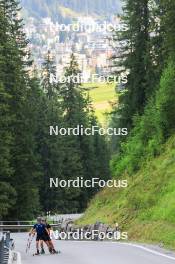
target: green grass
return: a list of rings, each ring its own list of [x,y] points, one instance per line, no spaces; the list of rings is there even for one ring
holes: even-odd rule
[[[96,84],[94,84],[88,85],[89,84],[84,84],[84,87],[94,87],[94,89],[90,90],[90,95],[94,103],[105,102],[110,100],[114,100],[115,96],[115,88],[114,84],[112,84],[104,83],[106,84],[100,83]]]
[[[123,175],[123,178],[128,178],[129,187],[125,189],[105,189],[98,194],[96,196],[91,202],[83,218],[79,220],[79,224],[88,224],[93,223],[98,220],[113,225],[118,222],[122,229],[128,232],[129,238],[131,240],[158,244],[162,244],[168,248],[175,249],[175,137],[172,137],[164,147],[162,154],[158,157],[148,162],[135,174],[130,177]]]
[[[94,84],[84,84],[83,87],[87,88],[92,87],[94,88],[89,91],[90,99],[91,97],[92,101],[95,111],[96,115],[98,119],[102,124],[106,121],[106,117],[105,113],[108,112],[110,112],[111,108],[110,102],[111,103],[112,103],[116,101],[115,85],[106,83],[105,84],[101,83],[96,84],[96,83]]]
[[[60,6],[59,4],[59,10],[60,10],[63,17],[70,17],[75,19],[76,21],[77,19],[77,17],[86,16],[86,13],[82,12],[77,12],[70,8],[64,7],[66,6]],[[94,18],[99,19],[101,18],[101,16],[95,13],[91,13],[91,14]]]
[[[76,18],[82,15],[81,13],[76,12],[69,8],[67,8],[63,6],[59,6],[59,8],[63,17],[69,17]]]

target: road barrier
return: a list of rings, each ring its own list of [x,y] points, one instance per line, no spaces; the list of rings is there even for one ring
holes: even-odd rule
[[[10,232],[4,232],[6,233],[1,233],[0,236],[0,264],[8,264],[9,262],[9,254],[10,250],[14,248],[14,244],[12,239],[10,239]]]
[[[8,230],[17,231],[15,230],[19,231],[19,232],[23,230],[23,231],[28,230],[33,227],[33,224],[27,225],[2,225],[1,223],[0,228],[1,231]],[[53,229],[61,226],[61,223],[56,223],[58,224],[51,224],[51,226]]]

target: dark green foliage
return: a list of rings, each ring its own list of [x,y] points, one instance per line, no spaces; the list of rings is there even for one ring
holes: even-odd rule
[[[80,211],[86,207],[88,201],[97,190],[97,189],[92,190],[87,188],[57,188],[49,189],[49,178],[69,180],[75,180],[82,177],[86,180],[95,177],[105,179],[109,177],[109,172],[108,165],[109,155],[105,152],[107,151],[105,139],[99,136],[96,137],[83,135],[68,135],[62,136],[58,135],[50,136],[46,133],[42,140],[40,134],[40,145],[42,144],[43,150],[40,146],[41,151],[41,156],[44,167],[43,176],[44,174],[44,182],[41,189],[41,194],[42,204],[45,210],[51,209],[57,211],[63,212]],[[47,107],[47,122],[44,127],[54,126],[58,125],[59,128],[74,128],[81,124],[85,128],[93,125],[97,125],[97,123],[90,104],[83,91],[81,84],[75,84],[71,79],[64,84],[60,84],[58,85],[50,81],[55,79],[54,68],[54,62],[51,58],[51,54],[48,54],[46,61],[43,66],[44,78],[42,84],[44,90],[47,91],[46,96],[48,98]],[[75,77],[79,72],[78,66],[73,54],[70,61],[70,64],[65,71],[65,77]],[[103,157],[103,164],[101,161],[102,153],[105,153]],[[50,96],[52,90],[54,96]],[[50,78],[52,74],[54,78]]]
[[[36,97],[39,94],[38,87],[31,84],[26,91],[25,99],[20,106],[20,110],[18,118],[15,124],[13,124],[15,143],[12,150],[14,171],[13,184],[17,192],[17,201],[14,207],[13,217],[14,215],[18,219],[28,219],[34,216],[39,208],[39,184],[41,173],[41,166],[39,163],[39,155],[37,152],[37,147],[35,135],[37,131],[38,127],[38,121],[37,116],[38,106],[37,108],[38,101]]]
[[[10,149],[10,158],[9,163],[13,169],[13,173],[10,182],[15,189],[17,194],[16,199],[16,203],[10,211],[14,218],[19,218],[24,219],[34,216],[34,208],[37,208],[38,204],[38,189],[34,182],[38,177],[38,158],[35,151],[36,151],[35,137],[36,127],[34,116],[35,116],[35,112],[33,108],[32,96],[32,92],[28,84],[28,77],[26,67],[30,62],[26,60],[27,58],[26,47],[27,43],[22,26],[22,20],[18,18],[18,10],[19,12],[18,2],[13,0],[6,0],[8,1],[0,0],[1,20],[2,20],[1,29],[1,33],[2,38],[0,40],[2,62],[1,60],[0,71],[1,81],[7,94],[9,95],[10,99],[8,106],[11,119],[6,131],[6,136],[9,132],[13,140]]]
[[[175,105],[174,82],[175,78],[174,49],[174,26],[175,24],[173,12],[174,8],[174,1],[151,1],[152,5],[146,1],[130,1],[128,0],[124,9],[124,21],[130,26],[127,32],[121,33],[117,39],[129,40],[128,44],[124,47],[122,55],[125,55],[120,57],[119,64],[129,70],[128,82],[125,88],[119,95],[119,104],[114,110],[112,117],[112,124],[116,126],[124,124],[132,128],[129,136],[125,142],[117,141],[112,138],[112,143],[118,152],[111,161],[111,165],[113,176],[120,176],[123,172],[132,175],[147,161],[160,153],[162,145],[168,137],[174,134],[175,130],[175,122],[174,118],[175,114]]]
[[[116,155],[113,159],[111,163],[112,172],[114,176],[118,176],[125,172],[131,175],[141,167],[145,161],[151,159],[157,155],[159,155],[161,150],[161,146],[165,141],[168,137],[172,136],[175,132],[175,94],[174,89],[175,71],[175,67],[174,62],[170,61],[168,64],[167,68],[163,71],[159,86],[156,93],[155,97],[150,100],[148,104],[145,108],[144,114],[141,116],[136,116],[134,119],[134,127],[131,132],[127,142],[122,144],[120,154]]]
[[[175,26],[174,28],[175,21],[174,10],[175,6],[175,2],[170,0],[166,1],[165,0],[161,0],[158,5],[159,10],[160,26],[160,36],[162,40],[162,57],[164,62],[168,62],[170,55],[172,60],[173,57],[174,59],[175,49],[174,51],[175,40],[174,36],[175,32]]]
[[[0,122],[0,149],[2,153],[0,160],[0,187],[1,191],[0,200],[0,216],[5,217],[24,220],[33,218],[38,212],[43,211],[52,210],[56,212],[62,212],[82,211],[86,206],[90,198],[97,190],[92,191],[84,189],[72,188],[65,189],[57,188],[50,188],[50,178],[69,180],[79,177],[90,179],[95,176],[102,178],[109,178],[108,163],[109,156],[106,152],[106,142],[103,137],[73,136],[49,136],[49,126],[70,127],[75,127],[79,124],[83,124],[85,128],[97,123],[90,105],[79,84],[67,83],[63,86],[55,82],[56,78],[56,71],[55,64],[49,51],[47,57],[43,65],[43,72],[41,78],[38,78],[36,69],[32,74],[27,72],[31,63],[28,57],[27,48],[27,43],[22,25],[22,20],[18,19],[17,14],[19,10],[17,1],[11,0],[0,0],[0,37],[0,96],[0,113],[1,117]],[[75,75],[80,71],[73,55],[70,64],[65,73],[65,76]]]
[[[7,216],[9,211],[13,206],[15,204],[16,194],[16,193],[13,187],[6,181],[5,182],[1,181],[0,182],[0,217],[1,219],[6,216]]]
[[[175,82],[174,84],[175,78],[175,65],[174,61],[170,60],[167,67],[163,73],[162,76],[160,84],[160,88],[157,92],[156,97],[157,95],[156,107],[158,110],[160,114],[161,129],[162,129],[165,138],[169,137],[175,133]]]
[[[42,80],[41,84],[42,92],[44,91],[40,99],[38,113],[38,130],[36,136],[39,154],[40,154],[40,163],[42,167],[42,175],[41,184],[39,185],[40,193],[40,200],[43,211],[52,210],[61,210],[62,206],[62,198],[64,201],[63,192],[61,189],[54,189],[54,190],[50,188],[50,178],[57,178],[61,179],[65,176],[62,171],[63,155],[63,142],[61,136],[53,137],[49,135],[49,126],[55,126],[62,123],[62,115],[63,111],[61,110],[59,101],[58,100],[58,88],[55,82],[56,74],[55,69],[55,65],[50,52],[48,52],[47,57],[44,63],[43,62]]]
[[[119,49],[116,50],[116,54],[113,58],[113,60],[116,75],[127,74],[127,84],[123,85],[118,95],[118,103],[117,107],[113,109],[111,121],[111,125],[115,127],[127,127],[129,132],[133,126],[133,116],[137,114],[141,115],[150,97],[154,94],[156,82],[156,75],[154,70],[155,66],[155,58],[151,44],[152,40],[150,33],[152,25],[150,21],[152,17],[152,8],[149,8],[149,0],[139,0],[135,1],[129,0],[124,0],[123,14],[121,17],[122,22],[127,26],[127,31],[116,32],[114,35],[113,40],[119,44]],[[113,151],[119,151],[121,142],[125,138],[116,139],[112,137],[112,147]]]
[[[50,178],[68,180],[73,180],[83,176],[84,180],[95,178],[108,179],[110,175],[108,166],[109,152],[105,137],[96,134],[92,136],[80,135],[75,136],[71,135],[49,135],[49,126],[55,126],[66,128],[74,128],[81,125],[87,128],[94,126],[99,126],[90,101],[80,83],[74,83],[72,79],[64,84],[56,84],[56,70],[54,61],[50,51],[43,65],[43,73],[41,78],[37,77],[37,72],[33,71],[33,76],[27,72],[31,63],[27,51],[27,42],[23,31],[22,20],[18,19],[17,13],[19,9],[16,0],[0,0],[0,149],[1,153],[0,162],[0,217],[14,218],[23,220],[32,218],[39,212],[51,211],[64,213],[84,210],[92,196],[97,192],[99,188],[49,188]],[[123,67],[124,71],[128,70],[128,82],[119,95],[119,104],[113,109],[112,120],[112,125],[116,127],[126,127],[131,130],[129,137],[123,142],[119,139],[113,138],[112,143],[113,150],[117,152],[111,162],[112,174],[118,177],[123,173],[132,174],[138,170],[144,162],[159,154],[163,142],[175,132],[175,97],[174,83],[175,75],[174,52],[174,18],[173,14],[174,4],[170,1],[155,1],[155,5],[150,6],[147,0],[134,1],[125,0],[124,21],[128,26],[128,30],[114,36],[114,41],[128,41],[114,59],[114,65]],[[65,77],[73,77],[80,73],[74,54],[72,56],[69,65],[65,71]],[[94,10],[99,9],[99,1],[91,5]],[[72,0],[72,9],[81,10],[81,6],[76,7]],[[117,67],[116,75],[122,69]],[[64,6],[69,6],[67,1]],[[106,3],[102,6],[107,8]],[[39,4],[36,8],[40,8]]]
[[[1,218],[6,215],[7,215],[8,211],[12,206],[15,202],[16,198],[16,193],[14,188],[12,187],[11,182],[11,178],[13,174],[13,169],[10,162],[11,160],[11,154],[10,152],[13,140],[12,135],[8,129],[9,129],[9,125],[11,122],[12,115],[11,117],[9,109],[9,104],[11,99],[10,95],[6,92],[2,84],[0,86],[0,141],[0,154],[1,152],[0,159],[0,218]]]

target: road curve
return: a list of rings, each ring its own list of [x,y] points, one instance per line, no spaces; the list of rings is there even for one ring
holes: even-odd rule
[[[22,257],[22,264],[59,264],[57,263],[66,264],[129,264],[175,264],[175,257],[172,255],[165,255],[161,253],[144,248],[139,246],[121,243],[101,242],[96,242],[62,241],[53,241],[57,249],[61,250],[61,254],[55,255],[51,255],[47,253],[43,256],[31,256],[35,251],[35,242],[33,242],[30,252],[26,255],[25,251],[27,239],[27,233],[19,233],[17,234],[12,234],[12,238],[16,239],[15,240],[16,250],[20,252]]]

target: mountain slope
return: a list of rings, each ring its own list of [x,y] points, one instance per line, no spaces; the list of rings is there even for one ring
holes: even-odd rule
[[[113,13],[111,14],[120,12],[121,3],[120,5],[120,0],[98,0],[94,1],[90,0],[21,0],[22,5],[28,12],[30,14],[40,17],[49,17],[49,16],[56,20],[57,18],[57,21],[60,15],[60,8],[61,6],[74,10],[74,11],[86,14],[91,14],[106,15]]]
[[[175,136],[170,138],[163,148],[161,155],[144,165],[140,171],[128,179],[129,187],[125,189],[115,190],[117,189],[105,189],[98,194],[91,202],[89,208],[86,212],[84,217],[80,220],[80,224],[94,223],[96,220],[112,224],[118,222],[121,227],[126,231],[128,231],[129,239],[132,240],[142,241],[152,243],[160,243],[169,248],[175,249]],[[127,178],[127,174],[122,177]]]

